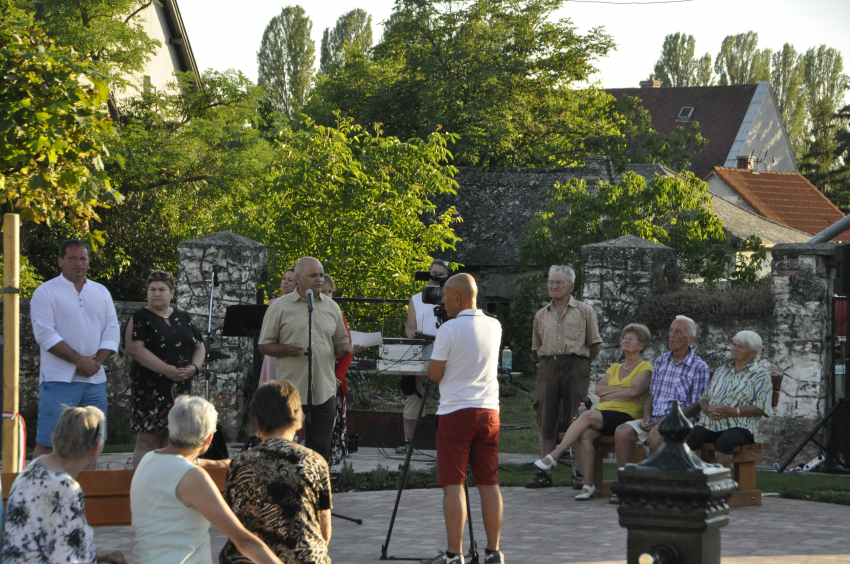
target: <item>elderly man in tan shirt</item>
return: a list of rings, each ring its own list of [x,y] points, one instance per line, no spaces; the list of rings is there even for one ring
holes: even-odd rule
[[[580,403],[587,397],[590,375],[590,364],[599,353],[601,341],[595,311],[589,306],[570,296],[574,288],[575,274],[571,268],[554,264],[549,270],[548,293],[552,299],[551,303],[537,312],[533,321],[532,350],[536,350],[540,359],[536,384],[536,408],[540,437],[539,443],[541,459],[554,448],[557,435],[557,426],[560,421],[571,421],[576,416]],[[540,471],[537,476],[524,485],[531,488],[549,487],[553,484],[548,471]]]
[[[363,351],[359,345],[352,348],[339,306],[331,299],[321,293],[324,277],[322,264],[314,257],[303,257],[297,262],[295,269],[296,291],[275,300],[266,311],[259,339],[259,352],[277,359],[277,381],[288,380],[298,388],[302,401],[306,404],[308,397],[308,361],[306,353],[309,336],[308,332],[309,320],[306,291],[312,288],[314,298],[312,351],[313,355],[312,406],[304,406],[305,413],[309,411],[311,415],[310,423],[306,427],[306,446],[328,459],[330,452],[335,416],[335,396],[337,382],[334,371],[336,357]]]

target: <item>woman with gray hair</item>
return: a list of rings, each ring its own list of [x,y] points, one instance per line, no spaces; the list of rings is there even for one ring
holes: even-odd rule
[[[282,564],[263,542],[244,528],[224,501],[218,489],[207,472],[198,466],[198,456],[209,448],[216,428],[217,414],[213,405],[200,397],[180,396],[176,400],[168,418],[169,429],[168,446],[148,453],[142,459],[133,476],[130,490],[132,522],[135,533],[134,555],[137,564],[171,563],[192,564],[212,564],[209,530],[211,523],[232,540],[237,548],[250,562],[266,564]]]
[[[732,451],[737,446],[754,443],[760,418],[772,416],[772,380],[768,372],[755,361],[762,349],[762,339],[756,332],[742,330],[733,337],[731,352],[732,361],[716,371],[700,401],[701,413],[700,418],[687,440],[688,446],[693,450],[697,450],[705,443],[715,443],[715,461],[728,467],[732,461]]]
[[[66,408],[60,416],[52,434],[53,452],[34,459],[16,479],[12,486],[5,513],[5,536],[0,561],[10,564],[37,562],[66,562],[83,563],[104,562],[123,564],[125,560],[121,551],[98,555],[93,542],[93,529],[87,523],[82,489],[75,479],[81,470],[97,460],[104,444],[104,414],[96,406]]]
[[[626,422],[642,418],[644,401],[648,395],[653,367],[640,356],[651,340],[651,333],[645,325],[633,323],[623,328],[621,336],[621,351],[625,359],[623,363],[614,363],[596,385],[595,392],[600,401],[593,409],[585,411],[569,427],[559,446],[544,458],[534,463],[539,469],[548,470],[555,466],[559,457],[576,442],[580,443],[577,452],[584,479],[583,491],[575,499],[582,501],[599,496],[592,479],[595,456],[593,441],[602,436],[613,436],[618,426]]]

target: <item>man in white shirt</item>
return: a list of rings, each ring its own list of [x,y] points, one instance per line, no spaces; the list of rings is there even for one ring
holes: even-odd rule
[[[429,378],[440,385],[440,404],[437,413],[439,417],[437,436],[438,482],[444,489],[444,515],[447,531],[448,549],[429,562],[433,564],[464,564],[462,540],[466,518],[464,487],[468,465],[471,470],[480,494],[482,512],[487,541],[484,564],[504,564],[504,558],[499,548],[503,511],[498,475],[499,413],[498,357],[502,331],[499,322],[476,308],[477,286],[473,277],[467,274],[459,274],[450,278],[445,285],[443,302],[449,315],[454,318],[441,326],[437,333],[428,372]]]
[[[89,266],[89,252],[84,243],[78,240],[66,240],[59,246],[58,262],[61,272],[59,276],[44,283],[36,289],[30,302],[31,320],[35,339],[40,347],[39,392],[39,410],[36,441],[33,459],[52,452],[51,435],[64,407],[78,407],[95,406],[107,414],[106,375],[102,365],[105,360],[117,354],[120,338],[120,331],[115,308],[109,291],[103,286],[86,278],[86,273]]]

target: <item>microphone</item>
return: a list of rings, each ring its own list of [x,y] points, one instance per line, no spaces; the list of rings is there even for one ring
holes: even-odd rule
[[[312,312],[314,308],[313,296],[313,292],[311,289],[307,289],[306,292],[307,304],[308,310]]]

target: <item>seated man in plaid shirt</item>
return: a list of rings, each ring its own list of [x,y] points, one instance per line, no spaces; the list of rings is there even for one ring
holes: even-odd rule
[[[622,467],[629,459],[629,453],[634,443],[647,443],[650,448],[650,456],[654,454],[664,442],[657,428],[658,423],[670,412],[673,401],[678,401],[686,417],[696,424],[700,411],[700,399],[709,382],[709,369],[706,363],[690,349],[696,338],[696,324],[692,319],[679,315],[671,324],[668,334],[669,352],[657,358],[654,364],[649,394],[645,401],[643,419],[628,422],[617,427],[615,434],[615,448],[618,467]]]

